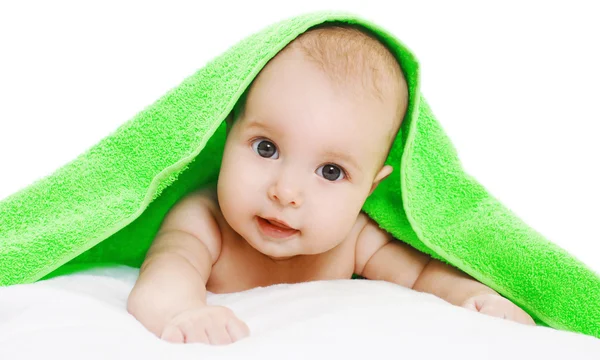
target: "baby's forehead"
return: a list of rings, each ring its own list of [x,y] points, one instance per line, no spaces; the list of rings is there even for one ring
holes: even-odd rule
[[[326,23],[310,29],[291,42],[282,52],[293,49],[299,49],[311,61],[323,70],[330,77],[334,84],[348,89],[360,91],[364,95],[368,93],[381,99],[394,96],[389,94],[398,94],[404,80],[402,71],[396,58],[378,38],[362,27],[340,23]]]
[[[398,61],[395,56],[380,39],[363,27],[342,23],[326,23],[310,29],[291,42],[282,52],[293,49],[300,50],[306,58],[315,64],[332,80],[332,84],[348,94],[352,94],[357,102],[366,97],[376,98],[381,101],[383,106],[393,106],[392,122],[383,124],[391,129],[389,138],[390,142],[395,136],[404,117],[408,104],[408,89],[405,77]]]
[[[271,60],[275,61],[288,51],[300,51],[305,59],[316,65],[329,77],[333,85],[352,97],[354,102],[376,99],[388,109],[386,119],[371,118],[369,126],[384,127],[383,132],[388,135],[384,141],[387,153],[403,118],[408,102],[408,92],[406,82],[399,64],[394,55],[376,37],[359,27],[336,23],[322,25],[311,29],[298,37]],[[234,115],[236,119],[245,111],[247,96],[256,83],[253,83],[239,101],[234,111]],[[361,143],[371,141],[367,138],[360,138]],[[346,126],[338,129],[345,130],[356,128]]]

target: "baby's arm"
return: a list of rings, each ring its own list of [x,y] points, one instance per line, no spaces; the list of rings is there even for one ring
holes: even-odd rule
[[[365,215],[360,215],[366,218],[364,227],[357,238],[356,261],[355,272],[368,279],[388,281],[420,291],[433,294],[447,301],[452,304],[494,316],[506,318],[522,323],[533,324],[534,322],[528,314],[508,300],[498,295],[495,291],[461,271],[420,252],[401,241],[394,240],[391,236]]]
[[[211,204],[203,193],[193,193],[176,204],[166,216],[141,268],[139,277],[128,299],[127,310],[155,335],[172,342],[196,342],[227,343],[247,335],[247,327],[233,315],[231,311],[224,308],[206,306],[206,284],[213,265],[220,253],[221,244],[220,231],[210,208]],[[207,325],[215,329],[206,331]],[[230,333],[225,332],[227,326]]]

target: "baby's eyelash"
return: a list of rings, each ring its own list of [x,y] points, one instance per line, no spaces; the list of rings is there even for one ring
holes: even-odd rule
[[[339,168],[344,174],[344,180],[346,180],[351,181],[351,177],[349,172],[342,166],[336,163],[332,162],[326,162],[318,166],[320,167],[326,165],[333,165]]]
[[[272,143],[278,148],[277,144],[272,140],[263,136],[254,136],[252,137],[247,140],[248,145],[252,145],[255,141],[262,140],[268,141]]]
[[[346,180],[350,181],[351,179],[350,173],[343,167],[339,165],[335,164],[337,166],[341,169],[344,174]]]

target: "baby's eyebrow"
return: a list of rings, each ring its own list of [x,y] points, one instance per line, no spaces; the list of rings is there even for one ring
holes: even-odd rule
[[[340,152],[333,150],[329,150],[324,153],[325,157],[334,159],[338,159],[342,161],[343,162],[350,164],[354,169],[359,170],[360,170],[360,168],[354,157],[344,152]]]
[[[273,129],[265,124],[260,122],[256,120],[251,120],[246,126],[247,129],[253,129],[255,128],[268,131],[272,131]]]

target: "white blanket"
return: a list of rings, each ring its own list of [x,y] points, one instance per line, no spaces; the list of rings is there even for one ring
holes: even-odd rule
[[[173,345],[158,339],[125,311],[126,300],[138,274],[136,269],[117,266],[94,269],[29,285],[21,285],[0,289],[0,359],[35,359],[39,358],[66,359],[180,359],[247,358],[275,359],[402,358],[417,357],[421,359],[595,359],[600,359],[600,339],[541,327],[526,326],[476,313],[450,305],[432,295],[420,293],[388,283],[360,280],[324,281],[292,285],[279,285],[233,294],[208,294],[209,303],[228,306],[250,326],[251,336],[235,344],[224,346],[196,344]]]

